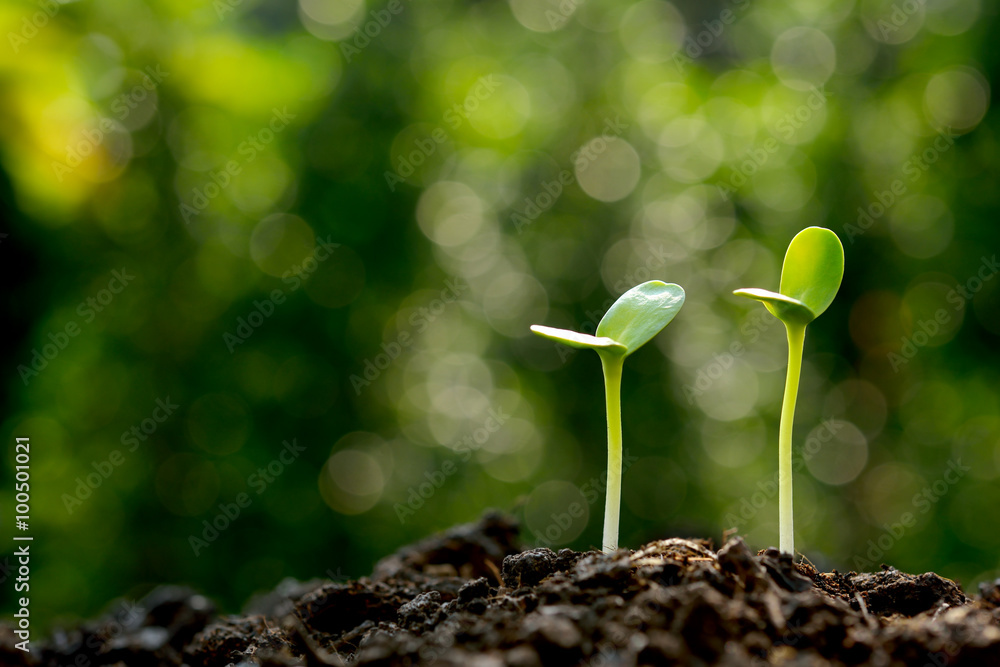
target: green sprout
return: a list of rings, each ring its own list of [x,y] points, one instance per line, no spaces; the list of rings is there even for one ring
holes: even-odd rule
[[[780,293],[754,288],[735,290],[734,294],[761,301],[770,313],[783,322],[786,329],[788,344],[788,360],[786,381],[779,427],[779,542],[781,551],[794,554],[793,512],[792,507],[792,428],[800,374],[806,325],[826,310],[839,290],[844,270],[844,253],[842,244],[836,234],[829,229],[818,227],[808,227],[797,234],[790,243],[784,259],[779,287]]]
[[[576,348],[594,349],[600,357],[604,376],[608,431],[608,467],[603,545],[604,552],[610,553],[618,548],[622,455],[622,441],[620,389],[624,359],[651,339],[672,321],[684,303],[685,293],[680,286],[653,280],[643,283],[627,291],[611,306],[598,325],[594,336],[563,329],[534,325],[530,328],[536,334]]]

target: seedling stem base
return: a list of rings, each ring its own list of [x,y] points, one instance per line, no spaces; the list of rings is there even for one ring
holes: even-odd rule
[[[792,437],[795,407],[801,370],[805,331],[805,325],[786,321],[786,330],[788,342],[788,361],[779,432],[779,543],[781,551],[794,554],[792,455]]]
[[[614,552],[618,546],[622,465],[622,437],[620,395],[621,380],[624,356],[614,353],[600,352],[605,382],[608,434],[608,472],[606,492],[605,518],[603,540],[603,551],[607,553]]]

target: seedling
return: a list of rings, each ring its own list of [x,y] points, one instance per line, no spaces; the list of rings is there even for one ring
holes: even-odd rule
[[[574,347],[595,350],[601,359],[605,385],[608,432],[608,467],[603,547],[604,552],[609,553],[618,549],[622,453],[622,438],[620,396],[621,377],[624,360],[662,330],[677,314],[684,302],[685,292],[680,286],[659,281],[648,281],[627,291],[612,305],[598,324],[595,336],[563,329],[534,325],[530,329],[540,336]]]
[[[788,344],[788,364],[779,431],[779,542],[781,551],[794,554],[793,512],[792,505],[792,428],[798,388],[806,326],[826,310],[839,290],[844,270],[844,253],[842,244],[836,234],[827,228],[808,227],[797,234],[790,243],[784,259],[778,293],[756,288],[738,289],[734,294],[761,301],[770,313],[783,322],[786,329]]]

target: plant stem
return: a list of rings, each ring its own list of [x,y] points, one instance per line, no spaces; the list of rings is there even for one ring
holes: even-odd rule
[[[795,409],[800,376],[805,332],[805,325],[792,322],[785,322],[788,344],[788,359],[786,381],[782,406],[779,433],[779,542],[781,551],[794,555],[793,498],[792,469],[792,435]]]
[[[624,355],[599,353],[602,363],[605,385],[608,432],[608,461],[605,515],[603,542],[603,552],[608,553],[614,552],[618,547],[619,522],[622,466],[622,438],[620,396],[621,377],[624,359]]]

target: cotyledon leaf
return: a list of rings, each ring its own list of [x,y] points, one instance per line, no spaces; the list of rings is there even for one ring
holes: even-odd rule
[[[797,234],[790,243],[784,259],[779,293],[753,287],[735,290],[734,294],[761,301],[775,317],[787,323],[808,324],[827,309],[839,290],[844,270],[844,253],[842,244],[836,234],[831,230],[819,227],[808,227]]]
[[[538,325],[531,325],[530,330],[543,337],[560,342],[575,348],[592,349],[605,349],[625,355],[626,350],[625,346],[608,337],[598,337],[569,330]]]
[[[756,288],[746,288],[733,291],[735,295],[742,296],[760,301],[774,316],[783,322],[795,322],[804,325],[816,318],[813,312],[804,304],[796,299],[772,291]]]
[[[655,280],[645,282],[627,291],[611,306],[598,325],[596,332],[598,337],[607,337],[626,347],[626,355],[633,353],[663,329],[676,315],[683,305],[685,298],[685,291],[678,285]]]
[[[779,290],[781,294],[797,300],[805,305],[813,314],[814,318],[822,314],[829,306],[838,292],[844,273],[844,252],[842,244],[837,235],[829,229],[814,226],[804,229],[793,238],[786,252],[783,264]]]

